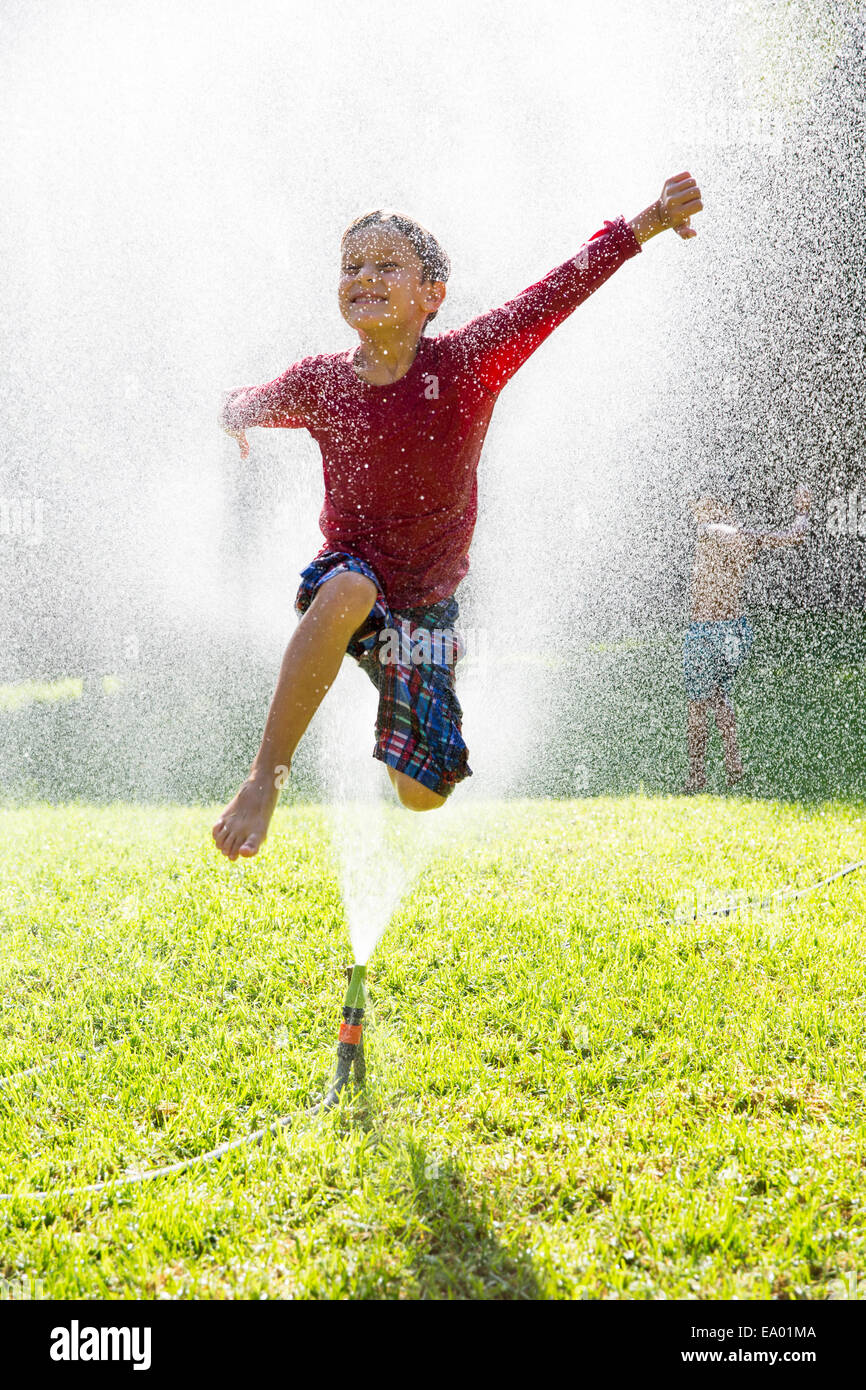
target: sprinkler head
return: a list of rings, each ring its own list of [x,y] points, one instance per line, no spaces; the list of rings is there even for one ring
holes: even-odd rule
[[[359,1089],[363,1084],[366,1075],[363,1041],[363,1021],[366,998],[365,986],[366,966],[355,965],[351,970],[347,970],[348,988],[343,1009],[343,1021],[339,1028],[337,1050],[337,1067],[335,1077],[330,1089],[322,1101],[308,1112],[314,1114],[334,1108],[354,1069],[354,1088]]]
[[[347,968],[346,972],[348,979],[348,988],[345,1000],[345,1007],[363,1010],[366,999],[365,981],[366,977],[366,966],[356,964],[351,969]]]

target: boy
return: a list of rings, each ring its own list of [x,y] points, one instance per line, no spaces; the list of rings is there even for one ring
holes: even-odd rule
[[[285,653],[259,752],[247,780],[213,827],[214,842],[230,860],[254,855],[262,844],[295,748],[348,653],[360,662],[380,691],[374,756],[384,762],[401,803],[417,812],[441,806],[458,781],[470,775],[451,658],[459,654],[455,590],[468,569],[468,552],[477,512],[476,469],[491,414],[501,388],[551,332],[649,238],[670,227],[684,239],[695,236],[689,218],[702,209],[699,189],[689,173],[666,180],[659,200],[629,222],[620,216],[592,238],[580,253],[508,303],[447,334],[428,338],[424,332],[444,301],[450,262],[434,237],[413,220],[383,210],[358,218],[343,234],[339,302],[342,315],[361,340],[354,351],[303,359],[270,384],[230,392],[219,421],[248,457],[245,430],[251,426],[306,427],[321,446],[326,498],[320,519],[325,545],[302,575],[295,606],[301,618]],[[413,638],[438,631],[452,636],[436,654]],[[394,632],[408,631],[411,642],[394,651]]]
[[[688,700],[687,735],[689,774],[683,791],[690,795],[704,790],[708,708],[712,710],[723,742],[728,787],[734,787],[745,774],[737,741],[734,707],[731,696],[733,678],[749,654],[754,639],[751,626],[741,610],[744,581],[761,548],[800,545],[807,539],[811,493],[802,483],[795,492],[795,520],[789,528],[760,532],[735,525],[732,510],[715,496],[705,495],[693,502],[691,509],[697,525],[695,557],[691,589],[691,624],[685,636],[683,651],[684,678]]]

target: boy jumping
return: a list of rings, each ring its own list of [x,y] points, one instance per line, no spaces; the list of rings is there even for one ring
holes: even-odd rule
[[[697,525],[695,557],[691,587],[691,622],[683,643],[683,671],[688,701],[687,732],[689,775],[683,791],[690,795],[705,790],[705,760],[708,724],[707,711],[712,709],[723,743],[728,787],[736,785],[745,775],[737,740],[732,691],[733,678],[750,653],[753,641],[752,627],[742,612],[742,595],[746,577],[761,548],[802,545],[809,531],[810,489],[801,483],[795,494],[795,521],[786,529],[759,531],[735,525],[731,508],[714,496],[703,495],[690,507]]]
[[[231,860],[254,855],[263,842],[295,749],[348,651],[365,669],[379,691],[374,757],[384,762],[402,805],[419,812],[441,806],[458,781],[470,775],[452,664],[460,639],[441,642],[441,633],[453,634],[458,614],[455,590],[468,570],[468,552],[477,514],[477,464],[498,393],[550,333],[650,238],[669,227],[685,239],[695,236],[689,218],[702,209],[700,190],[690,173],[666,180],[660,199],[630,221],[606,222],[578,254],[506,304],[441,337],[424,336],[445,298],[450,262],[435,238],[414,220],[383,210],[360,217],[344,232],[338,296],[341,314],[361,340],[353,351],[304,358],[267,385],[233,390],[226,399],[219,422],[239,443],[242,458],[249,456],[245,430],[253,426],[306,428],[321,447],[326,497],[319,521],[326,543],[302,575],[295,608],[301,619],[286,649],[261,744],[248,778],[213,827],[215,844]],[[412,643],[395,644],[394,633],[408,632]],[[439,631],[439,651],[432,652],[429,637]]]

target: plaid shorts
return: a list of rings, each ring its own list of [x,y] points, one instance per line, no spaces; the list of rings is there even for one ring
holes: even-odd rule
[[[462,711],[454,687],[454,664],[462,653],[460,639],[453,633],[459,609],[453,596],[431,606],[391,612],[377,575],[366,562],[346,552],[334,551],[320,555],[303,570],[294,608],[301,617],[307,611],[320,585],[340,572],[357,572],[376,584],[377,599],[367,619],[351,638],[346,650],[368,675],[379,693],[374,757],[443,796],[448,796],[460,780],[472,775],[461,730]]]

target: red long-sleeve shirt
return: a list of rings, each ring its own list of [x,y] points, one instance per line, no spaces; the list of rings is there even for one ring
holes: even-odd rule
[[[223,411],[223,423],[236,431],[255,426],[306,428],[319,445],[323,459],[325,498],[319,524],[326,541],[320,552],[343,549],[367,561],[379,577],[390,605],[395,610],[431,604],[452,594],[469,567],[468,552],[477,516],[477,464],[498,392],[552,331],[641,247],[623,217],[605,224],[576,255],[511,301],[444,335],[421,338],[411,369],[393,385],[364,384],[352,367],[354,351],[304,358],[269,384],[232,391]]]

